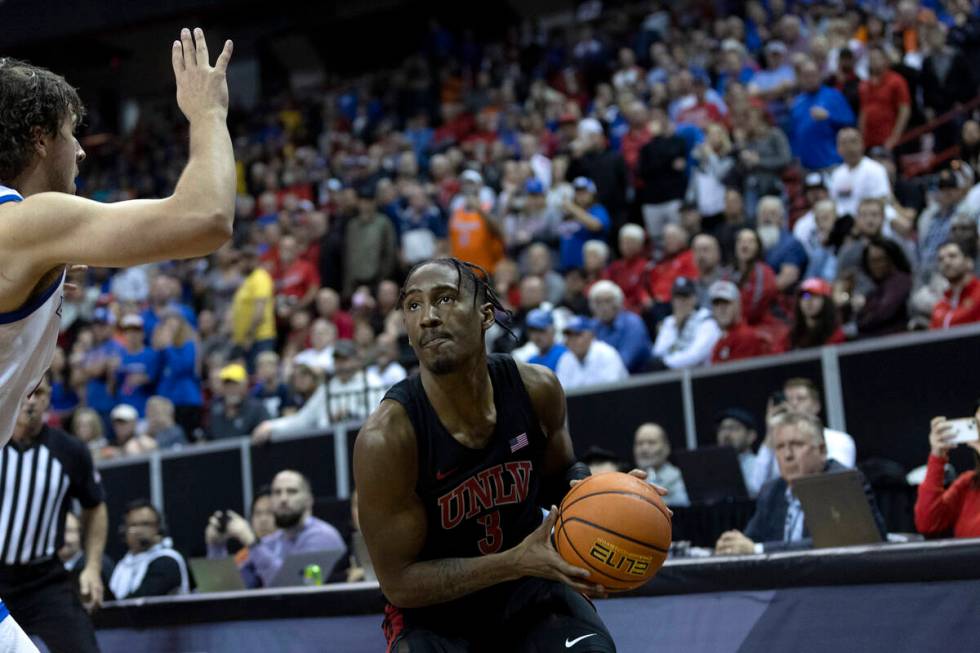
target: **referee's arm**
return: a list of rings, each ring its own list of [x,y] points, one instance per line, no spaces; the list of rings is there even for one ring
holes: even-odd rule
[[[81,599],[86,609],[91,610],[99,607],[103,601],[104,589],[102,578],[102,563],[107,534],[107,525],[108,521],[106,505],[102,502],[92,508],[82,508],[81,522],[85,539],[84,548],[86,564],[79,577],[79,587]]]

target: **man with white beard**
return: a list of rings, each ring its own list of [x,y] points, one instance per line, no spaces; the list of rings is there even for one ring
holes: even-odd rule
[[[806,251],[802,245],[785,226],[785,208],[781,198],[774,196],[764,196],[758,203],[756,216],[757,230],[765,252],[766,261],[776,274],[777,286],[781,292],[790,291],[802,277],[802,273],[806,270],[808,259]]]

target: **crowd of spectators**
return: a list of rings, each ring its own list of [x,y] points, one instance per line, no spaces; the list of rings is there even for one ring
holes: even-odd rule
[[[89,269],[79,288],[66,290],[61,341],[53,367],[53,410],[101,459],[248,434],[257,442],[367,415],[385,389],[405,376],[415,364],[398,312],[399,287],[411,265],[448,254],[482,265],[512,317],[487,333],[487,347],[550,366],[567,389],[649,371],[690,367],[924,328],[941,329],[980,320],[978,237],[980,126],[970,108],[908,140],[904,132],[973,100],[980,57],[980,16],[969,2],[878,1],[746,2],[742,14],[715,13],[708,4],[586,2],[575,13],[517,27],[497,40],[478,43],[434,24],[424,48],[398,65],[323,90],[273,98],[232,116],[239,185],[235,239],[210,258],[117,270]],[[126,136],[88,145],[78,192],[102,200],[165,195],[184,161],[182,127],[170,112],[146,106]],[[951,158],[929,174],[908,179],[912,164],[942,154]]]

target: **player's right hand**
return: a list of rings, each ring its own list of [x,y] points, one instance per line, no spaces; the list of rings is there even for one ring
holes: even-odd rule
[[[211,113],[223,119],[227,117],[229,99],[226,72],[233,48],[232,41],[227,40],[213,67],[211,65],[203,31],[199,28],[195,28],[193,33],[187,28],[183,28],[179,39],[172,44],[172,61],[177,87],[176,94],[178,106],[190,122]]]
[[[559,555],[551,542],[551,534],[557,519],[558,510],[553,505],[548,515],[539,527],[525,538],[514,550],[514,561],[520,576],[531,576],[563,582],[578,591],[593,597],[606,597],[606,591],[603,586],[589,583],[586,579],[590,575],[588,571],[570,564]]]

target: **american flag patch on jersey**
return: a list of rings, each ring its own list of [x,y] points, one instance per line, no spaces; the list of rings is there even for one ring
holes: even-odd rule
[[[509,440],[510,452],[512,453],[529,445],[527,433],[525,432]]]

